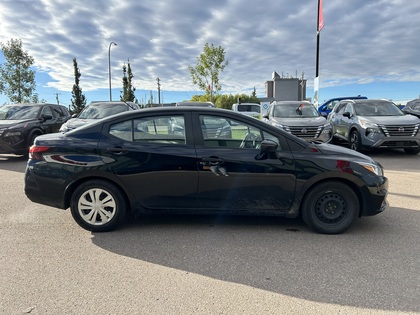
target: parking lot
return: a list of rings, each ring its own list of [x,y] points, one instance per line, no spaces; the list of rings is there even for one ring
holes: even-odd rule
[[[74,222],[69,211],[58,210],[29,202],[23,191],[23,175],[26,163],[24,158],[11,155],[0,155],[0,238],[0,314],[284,314],[420,314],[420,167],[420,156],[406,155],[402,150],[376,152],[369,154],[383,165],[390,182],[388,199],[390,206],[387,211],[376,216],[361,218],[347,233],[340,235],[321,235],[310,231],[302,221],[295,219],[250,217],[184,216],[147,217],[129,224],[118,230],[107,233],[92,233],[82,229]]]

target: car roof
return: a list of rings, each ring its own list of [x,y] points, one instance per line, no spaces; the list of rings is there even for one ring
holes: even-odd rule
[[[57,106],[66,107],[63,105],[58,104],[42,103],[17,103],[15,104],[6,104],[3,106],[47,106],[45,105],[52,106]]]
[[[236,103],[232,105],[259,105],[260,107],[260,104],[258,103],[246,102],[242,102],[240,103]]]
[[[125,101],[93,101],[86,107],[94,106],[113,105],[125,105],[131,108],[132,109],[137,109],[139,108],[138,104],[134,103],[135,102]]]
[[[186,101],[184,102],[178,102],[177,101],[176,106],[193,106],[210,107],[215,107],[215,106],[212,102],[208,102],[192,101]]]
[[[341,97],[337,97],[329,99],[328,100],[324,102],[324,104],[331,101],[335,100],[342,101],[340,100],[356,99],[369,99],[365,96],[357,95],[359,96],[351,96]]]
[[[351,99],[347,100],[342,100],[345,101],[349,101],[355,103],[373,103],[384,102],[393,103],[392,101],[385,99]]]
[[[420,99],[416,99],[409,101],[405,104],[408,105],[415,104],[419,104],[420,103]]]
[[[314,105],[310,102],[305,100],[303,101],[274,101],[270,104],[277,105],[291,105],[295,104],[297,105],[301,104]]]

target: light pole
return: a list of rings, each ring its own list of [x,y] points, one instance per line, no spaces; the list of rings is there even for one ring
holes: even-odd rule
[[[116,45],[114,46],[118,45],[114,42],[111,42],[109,45],[108,53],[109,69],[108,68],[109,76],[109,89],[110,101],[112,101],[111,83],[111,64],[110,57],[111,45]]]

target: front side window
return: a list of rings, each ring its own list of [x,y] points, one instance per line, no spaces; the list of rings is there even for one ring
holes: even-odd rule
[[[277,137],[261,130],[254,126],[235,120],[223,117],[206,115],[200,115],[200,122],[202,134],[204,141],[204,146],[213,147],[220,147],[244,149],[259,149],[261,145],[262,140],[269,139],[279,144],[279,141]]]
[[[52,115],[50,116],[54,117],[53,113],[50,107],[48,106],[44,106],[46,107],[43,107],[41,114],[42,115]]]

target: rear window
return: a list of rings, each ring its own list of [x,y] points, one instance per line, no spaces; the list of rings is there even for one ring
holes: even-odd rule
[[[237,110],[240,112],[253,112],[260,113],[261,111],[261,107],[258,105],[240,104],[237,106]]]

